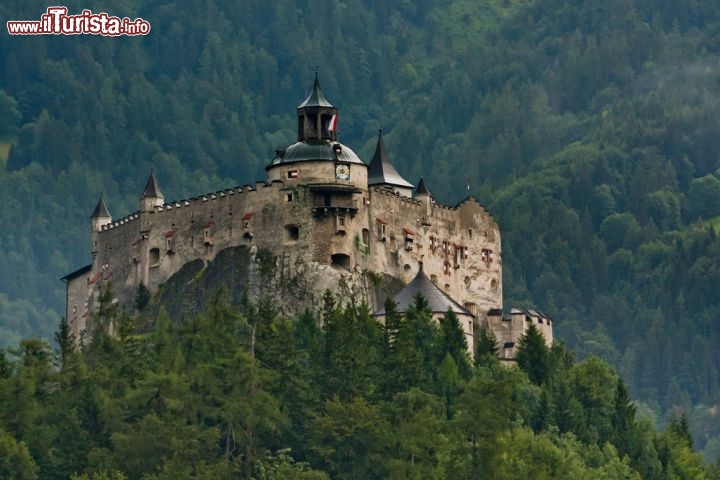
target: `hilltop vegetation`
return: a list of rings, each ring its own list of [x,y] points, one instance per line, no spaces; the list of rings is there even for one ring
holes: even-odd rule
[[[478,350],[476,365],[468,357],[461,326],[451,311],[437,324],[421,296],[402,318],[389,302],[384,329],[361,304],[339,309],[329,291],[324,298],[322,321],[307,312],[293,321],[277,316],[267,300],[245,304],[240,312],[228,308],[219,292],[207,310],[182,323],[161,312],[151,334],[134,334],[135,317],[120,314],[104,302],[93,339],[78,351],[63,322],[56,335],[58,350],[39,340],[24,340],[14,351],[0,357],[0,469],[3,478],[112,479],[238,478],[249,479],[519,479],[631,479],[720,478],[720,472],[706,470],[693,448],[685,417],[675,417],[665,433],[658,434],[647,422],[638,421],[624,384],[606,363],[593,357],[576,364],[562,344],[547,348],[542,336],[533,326],[522,340],[518,355],[519,367],[502,367],[487,344]],[[119,333],[110,337],[106,332],[112,322]]]
[[[110,14],[149,20],[151,35],[139,38],[101,38],[90,36],[0,36],[0,141],[13,141],[0,177],[0,336],[8,347],[33,334],[51,338],[64,304],[63,285],[56,279],[89,261],[88,216],[102,191],[116,217],[135,210],[143,179],[153,165],[169,200],[260,179],[274,148],[294,139],[294,111],[319,64],[322,87],[341,112],[341,139],[367,159],[380,127],[396,167],[411,180],[424,173],[430,189],[443,203],[455,202],[469,178],[473,192],[498,219],[503,236],[506,305],[532,306],[555,317],[558,336],[583,357],[596,354],[616,366],[630,391],[666,423],[672,411],[685,410],[700,449],[720,450],[720,422],[714,412],[720,391],[720,337],[716,288],[720,279],[720,239],[708,220],[720,215],[718,39],[720,8],[712,2],[635,0],[565,2],[560,0],[506,1],[385,2],[282,0],[273,3],[224,1],[172,3],[128,1],[107,7]],[[0,5],[1,18],[38,20],[48,5],[31,0],[18,6]],[[69,12],[100,11],[95,2],[67,2]]]

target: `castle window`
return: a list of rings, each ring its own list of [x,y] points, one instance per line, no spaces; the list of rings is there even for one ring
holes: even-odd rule
[[[435,285],[437,285],[437,276],[433,274],[430,277],[431,282]]]
[[[429,237],[430,245],[430,251],[434,253],[437,246],[437,241],[435,237],[431,236]]]
[[[152,248],[149,252],[149,267],[152,268],[157,267],[159,266],[160,258],[160,252],[159,248]]]
[[[481,260],[486,263],[490,264],[493,260],[492,250],[488,249],[482,249],[481,252]]]
[[[286,201],[289,203],[293,202],[293,195],[292,193],[288,193],[287,195],[286,193]]]
[[[369,229],[365,228],[363,228],[362,231],[362,242],[365,246],[369,245]]]
[[[298,170],[294,169],[293,170],[289,170],[287,173],[287,178],[290,179],[297,179],[299,175],[298,172]]]
[[[411,230],[407,228],[403,228],[403,232],[405,240],[405,249],[409,251],[411,251],[413,247],[412,245],[414,240],[414,232]]]
[[[166,240],[166,253],[170,255],[174,254],[174,236],[176,232],[177,231],[173,229],[164,233],[164,236]]]
[[[252,222],[253,214],[252,212],[248,212],[244,214],[242,219],[243,225],[243,236],[246,238],[253,238],[253,227]]]
[[[286,225],[285,228],[285,237],[286,241],[294,242],[298,240],[299,238],[299,227],[296,225]]]
[[[203,224],[203,228],[204,246],[208,247],[214,245],[214,241],[211,229],[215,224],[214,220],[209,220]]]
[[[379,241],[386,241],[386,229],[387,221],[379,217],[376,218],[376,219],[378,227],[378,237]]]
[[[472,229],[469,229],[468,232],[469,237],[472,238]]]
[[[342,211],[337,213],[336,218],[336,233],[342,233],[344,234],[346,230],[346,220],[345,213],[346,212]]]

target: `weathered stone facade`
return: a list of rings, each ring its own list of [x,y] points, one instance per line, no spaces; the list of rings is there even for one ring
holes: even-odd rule
[[[416,276],[420,261],[432,282],[476,317],[476,324],[488,324],[487,311],[502,309],[502,260],[500,231],[493,217],[471,197],[453,207],[438,204],[422,185],[411,198],[408,183],[395,172],[384,181],[381,167],[389,165],[380,136],[377,146],[384,162],[375,164],[372,185],[368,185],[368,166],[350,148],[338,143],[334,127],[336,109],[325,99],[316,80],[312,93],[298,109],[298,141],[277,154],[267,168],[267,181],[166,203],[153,172],[140,199],[140,210],[115,221],[111,218],[102,197],[92,217],[92,264],[65,277],[67,284],[67,318],[74,335],[87,329],[103,286],[111,282],[117,302],[129,311],[133,309],[135,293],[141,284],[153,292],[191,261],[209,262],[227,248],[246,246],[251,253],[263,248],[273,253],[282,276],[314,273],[326,280],[314,282],[319,291],[343,278],[350,282],[364,272],[383,273],[408,283]],[[365,298],[372,308],[380,307],[376,298]]]

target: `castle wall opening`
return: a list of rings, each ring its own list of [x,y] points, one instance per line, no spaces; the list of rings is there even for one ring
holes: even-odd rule
[[[331,262],[332,266],[338,268],[342,268],[346,270],[350,270],[350,257],[346,254],[339,253],[331,255]]]

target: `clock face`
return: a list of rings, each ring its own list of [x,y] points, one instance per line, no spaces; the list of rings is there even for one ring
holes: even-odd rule
[[[348,165],[340,164],[339,163],[336,167],[336,179],[339,180],[349,181],[350,179],[350,169]]]

